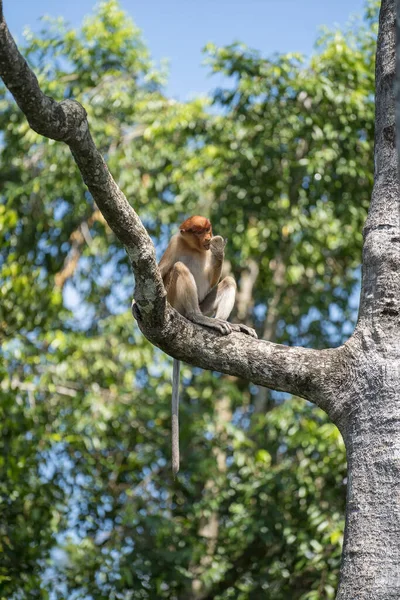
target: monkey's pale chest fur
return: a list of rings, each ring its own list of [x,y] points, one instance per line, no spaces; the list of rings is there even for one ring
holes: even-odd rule
[[[193,260],[193,255],[186,255],[184,252],[177,257],[177,261],[184,263],[193,275],[197,287],[199,303],[203,300],[210,290],[210,282],[209,277],[212,255],[210,251],[196,254],[196,260]]]

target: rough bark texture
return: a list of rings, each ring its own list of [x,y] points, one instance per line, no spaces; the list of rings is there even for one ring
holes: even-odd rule
[[[383,0],[381,6],[376,71],[375,182],[369,214],[364,230],[362,289],[358,324],[352,339],[348,342],[350,379],[345,399],[347,406],[341,428],[346,445],[348,462],[348,483],[345,539],[338,599],[392,600],[400,598],[400,210],[400,195],[396,153],[394,81],[395,75],[395,36],[396,0]]]
[[[376,74],[376,116],[375,183],[370,210],[364,233],[362,291],[358,324],[352,338],[342,348],[319,351],[301,348],[291,348],[237,334],[224,337],[188,322],[168,305],[151,241],[139,218],[111,176],[91,137],[84,108],[73,100],[58,102],[42,94],[35,76],[19,53],[3,19],[0,0],[0,75],[34,130],[48,137],[68,144],[84,180],[101,212],[127,251],[135,276],[136,315],[142,332],[153,343],[176,358],[198,366],[241,377],[267,387],[292,393],[312,401],[324,409],[341,430],[348,452],[348,491],[345,538],[340,583],[337,598],[341,600],[387,600],[400,598],[400,197],[395,138],[395,101],[394,97],[396,0],[382,0]]]

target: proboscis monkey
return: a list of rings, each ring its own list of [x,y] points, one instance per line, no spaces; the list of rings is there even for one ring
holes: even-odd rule
[[[227,335],[234,331],[258,337],[254,330],[244,325],[227,323],[227,320],[234,306],[236,290],[236,281],[231,277],[226,277],[219,283],[224,257],[224,249],[227,242],[220,236],[213,237],[211,223],[206,217],[192,216],[182,223],[177,234],[172,237],[159,265],[169,303],[181,314],[194,323],[216,330],[223,335]],[[179,376],[180,362],[174,358],[172,392],[172,468],[174,477],[179,469],[179,422],[178,418],[179,398]]]

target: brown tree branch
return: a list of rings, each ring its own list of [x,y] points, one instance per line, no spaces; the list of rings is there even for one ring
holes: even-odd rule
[[[167,304],[162,280],[157,266],[154,247],[141,221],[112,177],[91,136],[84,108],[75,100],[65,100],[58,102],[42,93],[36,77],[18,50],[3,18],[0,20],[0,75],[33,129],[44,136],[68,144],[84,180],[96,203],[109,225],[126,249],[135,277],[136,316],[141,330],[149,340],[166,352],[176,358],[207,369],[216,370],[250,380],[257,384],[292,393],[312,400],[329,412],[333,419],[340,414],[340,396],[338,389],[343,382],[345,361],[343,355],[344,349],[317,351],[300,348],[291,348],[253,339],[243,334],[232,334],[224,338],[210,330],[195,325],[182,317]],[[2,17],[2,0],[0,0],[0,13]]]

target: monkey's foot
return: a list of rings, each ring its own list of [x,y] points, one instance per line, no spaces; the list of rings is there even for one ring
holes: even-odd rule
[[[256,331],[252,328],[242,324],[231,324],[232,330],[236,332],[240,332],[250,336],[257,339],[258,337]]]

